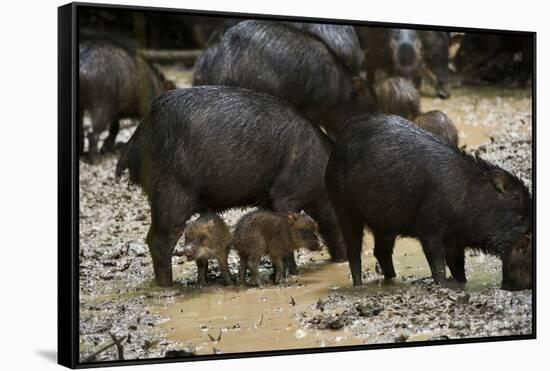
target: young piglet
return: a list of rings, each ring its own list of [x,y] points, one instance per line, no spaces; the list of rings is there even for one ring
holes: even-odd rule
[[[233,237],[233,245],[238,252],[240,257],[239,277],[241,284],[245,283],[246,268],[250,269],[252,285],[261,286],[258,271],[258,267],[262,256],[269,255],[274,268],[274,282],[277,284],[283,281],[284,275],[283,258],[299,248],[306,248],[313,251],[319,250],[321,246],[317,233],[317,225],[314,220],[304,213],[293,213],[283,214],[261,210],[247,214],[241,218],[235,229]]]
[[[195,260],[198,271],[198,282],[200,286],[205,286],[207,283],[208,259],[217,259],[224,283],[226,285],[232,282],[228,267],[228,256],[231,245],[231,234],[225,222],[216,214],[212,213],[202,215],[195,221],[188,223],[184,231],[185,239],[185,245],[183,253],[189,260]]]

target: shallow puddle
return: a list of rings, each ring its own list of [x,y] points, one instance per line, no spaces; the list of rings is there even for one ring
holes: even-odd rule
[[[413,239],[401,239],[397,241],[394,256],[394,262],[398,277],[389,285],[384,283],[382,279],[371,279],[361,287],[356,288],[351,285],[348,263],[334,264],[322,260],[300,267],[300,274],[296,280],[284,286],[274,286],[268,283],[262,288],[232,287],[225,288],[216,286],[200,289],[192,289],[184,295],[175,297],[172,303],[150,309],[171,318],[161,325],[166,331],[168,339],[195,348],[196,354],[209,354],[220,351],[225,353],[335,346],[363,344],[368,340],[364,337],[358,337],[345,328],[334,330],[319,330],[303,328],[295,316],[299,313],[306,311],[321,298],[326,296],[332,292],[368,294],[376,290],[390,290],[409,285],[400,277],[413,275],[420,278],[430,276],[428,265],[418,242]],[[468,290],[476,290],[490,286],[498,286],[500,275],[499,271],[485,272],[478,257],[469,257],[468,265],[475,273],[470,275]],[[372,253],[372,238],[367,234],[364,241],[363,270],[374,272],[375,259]],[[413,341],[424,340],[419,334]]]

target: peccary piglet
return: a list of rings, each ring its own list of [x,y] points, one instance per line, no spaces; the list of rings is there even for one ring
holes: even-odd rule
[[[393,114],[401,116],[411,120],[420,114],[420,95],[412,82],[401,77],[390,77],[377,84],[375,90],[378,103],[378,111],[381,113]]]
[[[261,285],[258,272],[258,266],[262,256],[269,255],[274,268],[274,281],[277,285],[283,280],[284,276],[283,258],[290,253],[301,248],[306,248],[313,251],[319,250],[321,246],[317,233],[317,226],[314,220],[304,213],[291,212],[284,214],[261,210],[246,214],[238,223],[234,231],[233,244],[240,257],[239,277],[241,284],[245,283],[246,268],[250,270],[252,283],[257,286]]]
[[[418,126],[446,140],[453,145],[458,145],[458,131],[456,127],[447,115],[441,111],[437,110],[421,113],[420,100],[420,95],[412,82],[400,77],[390,77],[377,84],[375,89],[378,103],[378,109],[380,113],[393,114],[401,116],[413,122]]]
[[[232,282],[228,267],[228,255],[230,250],[232,237],[228,227],[218,214],[212,213],[202,215],[196,220],[188,223],[184,231],[185,241],[185,245],[183,253],[188,259],[196,261],[198,272],[198,282],[200,286],[205,286],[207,283],[208,259],[217,259],[225,286]]]
[[[412,121],[418,126],[446,140],[453,145],[458,145],[458,130],[454,124],[446,114],[438,110],[434,110],[419,115]]]

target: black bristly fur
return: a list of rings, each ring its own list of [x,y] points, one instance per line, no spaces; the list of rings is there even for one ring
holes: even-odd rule
[[[362,89],[354,89],[353,83],[366,84],[359,76],[359,68],[362,57],[358,40],[353,29],[345,26],[336,26],[321,28],[314,25],[302,26],[276,22],[250,20],[241,22],[227,30],[219,42],[212,45],[204,51],[197,61],[194,68],[194,85],[217,84],[237,86],[264,92],[282,98],[297,108],[313,122],[324,127],[332,137],[336,135],[343,121],[355,114],[373,112],[375,108],[375,98],[372,90],[365,85]]]
[[[420,240],[436,281],[443,283],[445,276],[445,261],[449,267],[454,278],[460,282],[465,282],[464,267],[464,247],[475,248],[500,257],[508,256],[522,236],[532,232],[531,196],[526,186],[514,175],[478,157],[473,156],[396,115],[363,115],[348,121],[336,142],[327,167],[326,181],[328,191],[338,215],[346,243],[354,284],[361,284],[360,267],[361,241],[364,223],[373,232],[375,243],[374,252],[386,278],[393,278],[395,274],[391,257],[396,236],[414,237]],[[522,265],[525,275],[531,275],[532,266]],[[509,267],[503,266],[503,272],[507,274]]]

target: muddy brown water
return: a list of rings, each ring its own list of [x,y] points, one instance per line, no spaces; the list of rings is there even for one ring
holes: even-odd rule
[[[150,308],[170,318],[161,325],[166,331],[168,339],[195,347],[196,354],[211,354],[215,349],[224,352],[242,352],[336,346],[361,344],[366,342],[365,337],[358,337],[345,328],[338,330],[316,330],[302,327],[296,317],[298,313],[306,311],[320,299],[333,292],[357,292],[366,294],[376,290],[390,290],[408,285],[398,278],[390,285],[385,284],[381,278],[368,281],[364,286],[357,288],[351,286],[350,273],[348,263],[334,264],[318,259],[316,262],[302,267],[299,277],[295,281],[284,286],[275,286],[267,284],[262,288],[224,287],[213,287],[191,291],[186,295],[174,298],[173,302]],[[430,277],[430,272],[419,243],[413,239],[401,239],[397,241],[394,256],[395,267],[399,276],[413,275],[420,277]],[[468,263],[473,269],[468,286],[468,290],[480,290],[487,287],[499,287],[500,272],[485,272],[482,268],[483,262],[477,257],[468,257]],[[364,241],[363,271],[374,271],[375,259],[371,251],[373,244],[371,236],[366,233]],[[429,334],[419,334],[409,340],[416,341],[424,340]]]

